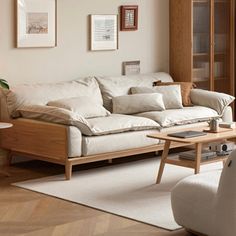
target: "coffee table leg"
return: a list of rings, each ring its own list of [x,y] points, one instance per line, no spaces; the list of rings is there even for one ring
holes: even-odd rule
[[[200,171],[201,155],[202,149],[202,143],[197,143],[196,146],[196,153],[195,168],[195,174],[198,174]]]
[[[156,184],[159,184],[161,181],[162,175],[164,170],[165,162],[165,161],[168,156],[170,146],[171,142],[172,141],[167,141],[169,140],[165,141],[164,149],[162,155],[161,161],[158,174],[156,182]]]

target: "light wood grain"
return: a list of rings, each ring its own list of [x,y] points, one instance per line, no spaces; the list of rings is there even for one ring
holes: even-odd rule
[[[62,174],[64,170],[61,166],[39,161],[32,161],[30,162],[16,164],[10,167],[11,177],[6,177],[0,176],[0,235],[5,236],[17,236],[21,235],[28,236],[58,236],[62,235],[73,236],[157,236],[190,236],[192,235],[183,229],[175,231],[170,231],[107,213],[91,208],[38,193],[13,186],[10,184],[20,181],[44,177],[57,174]],[[81,169],[95,168],[91,163],[80,167]],[[156,217],[161,217],[158,211]],[[118,163],[123,163],[121,158]]]
[[[10,121],[14,126],[8,130],[3,130],[1,135],[0,146],[10,151],[11,155],[14,155],[27,157],[45,161],[60,164],[65,166],[65,177],[67,180],[71,179],[73,166],[87,163],[113,159],[134,155],[139,154],[151,152],[155,152],[159,150],[163,150],[163,144],[160,144],[137,148],[119,151],[87,156],[68,158],[68,126],[44,122],[39,121],[35,120],[25,119],[16,119]],[[171,149],[172,148],[180,147],[184,145],[178,142],[171,145]]]
[[[14,119],[10,121],[13,125],[11,129],[2,130],[1,135],[1,147],[5,149],[17,152],[25,153],[57,160],[64,161],[64,163],[67,158],[68,153],[67,132],[67,128],[66,126],[26,119]]]
[[[236,129],[230,129],[226,132],[216,133],[208,133],[204,136],[202,136],[191,138],[179,138],[168,136],[168,133],[160,133],[148,135],[149,137],[160,140],[165,140],[165,144],[161,161],[160,165],[157,179],[156,183],[159,184],[161,181],[165,165],[166,164],[170,164],[194,169],[194,173],[197,174],[200,172],[200,166],[203,165],[218,162],[220,161],[224,164],[228,157],[229,156],[222,156],[211,158],[213,159],[202,160],[202,151],[203,145],[209,144],[210,142],[217,141],[227,141],[227,139],[236,137]],[[196,155],[194,160],[187,160],[183,158],[175,157],[168,157],[169,148],[172,142],[178,142],[183,144],[189,146],[193,144],[195,145]],[[194,128],[193,130],[197,131],[201,131],[206,128]],[[187,128],[182,130],[188,130]]]
[[[206,143],[213,142],[219,140],[223,140],[227,139],[234,138],[236,137],[236,129],[233,129],[226,132],[216,133],[206,133],[206,135],[197,137],[189,138],[179,138],[168,136],[168,133],[162,134],[163,133],[159,133],[148,135],[148,137],[153,138],[172,141],[183,143],[191,145],[191,144],[202,143]],[[191,130],[196,131],[202,131],[206,128],[191,128]],[[184,129],[180,131],[190,130],[189,128],[188,129]]]
[[[166,140],[168,141],[165,142],[164,149],[162,155],[161,161],[157,177],[156,182],[158,185],[161,181],[161,180],[163,173],[167,157],[168,157],[169,149],[170,149],[171,141]]]
[[[192,77],[192,69],[193,65],[192,50],[192,4],[191,0],[185,1],[187,0],[170,0],[169,4],[170,10],[170,29],[169,27],[170,33],[170,73],[176,82],[177,81],[189,82]]]
[[[182,82],[195,82],[199,88],[209,89],[215,91],[227,93],[233,95],[235,94],[235,0],[222,1],[208,0],[210,1],[200,0],[170,0],[170,12],[169,16],[170,20],[170,73],[174,80]],[[193,41],[194,39],[193,34],[198,32],[194,32],[193,25],[194,12],[193,8],[200,5],[207,7],[209,3],[209,40],[206,36],[207,43],[209,44],[209,52],[207,49],[205,52],[193,53]],[[193,72],[199,67],[193,64],[196,58],[199,58],[195,61],[209,62],[209,80],[205,80],[196,82],[194,80]],[[217,43],[215,34],[225,34],[227,39],[221,39],[226,41],[227,47],[221,52],[215,51],[215,43]],[[215,74],[215,62],[222,62],[224,72],[222,76]],[[217,13],[219,14],[215,14],[215,9],[216,3],[218,8]],[[222,15],[220,12],[219,8],[222,8]],[[206,34],[204,24],[204,28],[203,32]],[[201,18],[200,14],[196,19]],[[219,18],[215,21],[215,16]],[[235,105],[232,105],[233,110]],[[197,33],[202,33],[201,31]]]

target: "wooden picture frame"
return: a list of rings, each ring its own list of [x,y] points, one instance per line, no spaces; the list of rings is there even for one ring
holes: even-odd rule
[[[57,32],[56,28],[57,24],[57,0],[16,0],[16,6],[17,34],[16,47],[18,48],[53,47],[57,46]]]
[[[138,5],[124,5],[120,7],[120,30],[123,31],[133,31],[138,29]]]
[[[91,51],[110,50],[117,50],[118,48],[118,15],[114,14],[108,14],[106,15],[90,15],[90,49]]]

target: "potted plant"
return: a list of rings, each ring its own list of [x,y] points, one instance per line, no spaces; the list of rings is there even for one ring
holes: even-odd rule
[[[0,87],[7,89],[9,89],[9,86],[7,81],[5,80],[0,78]]]

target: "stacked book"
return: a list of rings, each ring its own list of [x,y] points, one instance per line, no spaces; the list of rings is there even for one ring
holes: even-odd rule
[[[191,151],[182,152],[179,154],[179,158],[183,159],[194,160],[195,160],[196,156],[196,151],[194,150],[189,150]],[[202,160],[206,160],[214,158],[217,156],[216,153],[216,152],[208,150],[209,149],[203,149],[201,154]]]
[[[231,128],[232,129],[236,127],[235,122],[220,122],[219,127],[224,128]]]

